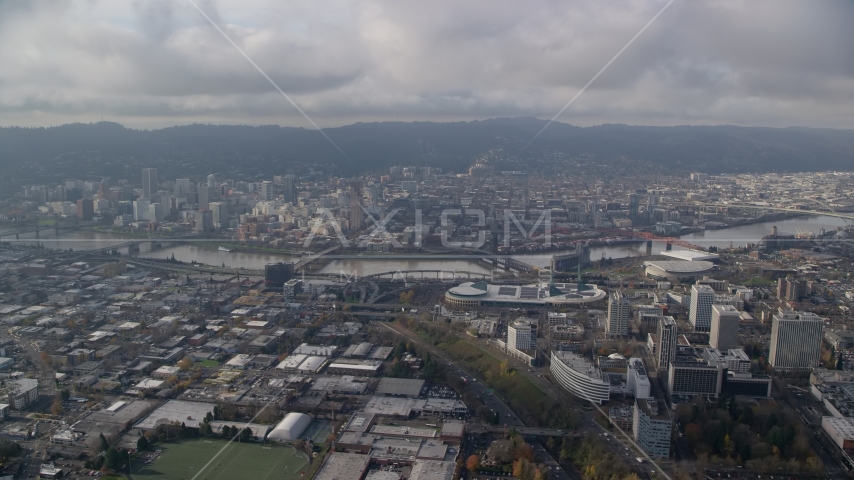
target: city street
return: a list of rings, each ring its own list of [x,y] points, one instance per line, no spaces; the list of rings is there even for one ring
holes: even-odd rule
[[[474,373],[456,363],[442,352],[425,344],[418,337],[399,331],[388,324],[376,321],[375,324],[390,330],[409,339],[423,348],[427,348],[431,351],[431,355],[452,372],[466,378],[469,382],[469,386],[477,395],[483,399],[485,404],[496,411],[500,417],[502,425],[506,425],[508,429],[526,426],[518,417],[502,400],[492,393],[491,389],[483,384],[482,379],[478,379]],[[537,442],[531,442],[536,455],[536,460],[549,467],[553,480],[580,480],[580,478],[571,478],[560,466],[558,461],[551,457],[548,452]]]

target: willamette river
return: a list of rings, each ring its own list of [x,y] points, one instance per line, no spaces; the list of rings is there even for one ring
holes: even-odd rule
[[[139,255],[143,258],[171,258],[173,254],[177,260],[220,266],[262,269],[268,262],[291,261],[296,257],[268,253],[222,252],[217,250],[219,242],[207,240],[175,244],[165,241],[163,247],[150,250],[148,243],[143,243]],[[683,240],[705,247],[711,246],[726,247],[758,242],[761,237],[770,233],[772,226],[777,226],[780,233],[794,234],[800,231],[809,231],[817,234],[821,228],[832,230],[845,225],[844,220],[825,216],[817,216],[783,220],[701,232],[683,236]],[[401,270],[421,270],[466,271],[484,273],[490,272],[490,266],[476,260],[418,259],[397,259],[368,256],[364,258],[344,258],[332,260],[320,271],[324,273],[355,272],[360,276],[383,272]],[[78,249],[91,249],[125,243],[129,238],[110,234],[84,231],[60,232],[60,238],[55,238],[52,230],[41,232],[39,241],[47,248]],[[591,248],[591,259],[637,257],[646,255],[646,242],[637,242],[616,245],[595,247]],[[519,259],[536,266],[548,266],[552,255],[564,252],[549,252],[542,254],[518,255]],[[652,252],[656,254],[666,248],[663,242],[653,242]],[[20,242],[35,243],[34,234],[21,237]],[[5,242],[13,241],[6,237]]]

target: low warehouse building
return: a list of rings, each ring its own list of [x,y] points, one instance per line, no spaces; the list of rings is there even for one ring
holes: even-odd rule
[[[826,416],[822,418],[822,427],[825,432],[830,438],[840,449],[847,450],[854,448],[854,419],[849,417],[843,418],[838,418],[830,416]]]

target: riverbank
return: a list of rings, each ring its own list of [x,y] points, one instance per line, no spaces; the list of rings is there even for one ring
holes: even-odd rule
[[[760,217],[740,220],[736,219],[736,221],[731,223],[725,223],[719,227],[714,227],[710,228],[706,227],[701,229],[697,228],[691,228],[691,232],[685,229],[674,237],[681,237],[686,235],[690,235],[702,232],[708,230],[722,230],[739,227],[766,223],[783,221],[806,217],[815,217],[815,215],[806,213],[802,214],[783,213],[771,214]]]

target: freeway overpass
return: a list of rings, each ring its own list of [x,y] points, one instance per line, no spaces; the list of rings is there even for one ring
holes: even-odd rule
[[[228,267],[224,268],[199,264],[181,263],[162,260],[144,259],[137,257],[122,257],[86,254],[88,257],[94,260],[101,260],[114,261],[122,259],[131,264],[160,270],[187,273],[199,273],[220,274],[233,275],[238,274],[242,275],[263,276],[264,272],[260,270]]]

